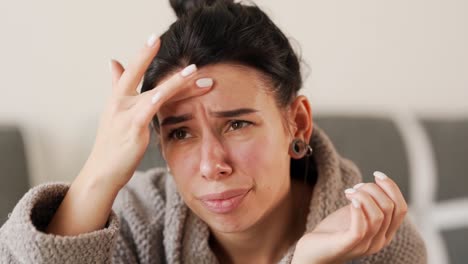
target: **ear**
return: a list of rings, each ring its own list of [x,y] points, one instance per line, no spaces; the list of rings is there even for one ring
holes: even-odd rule
[[[293,127],[292,134],[294,138],[299,138],[303,140],[308,143],[312,134],[313,128],[313,122],[311,106],[309,100],[304,95],[300,95],[295,98],[293,102],[290,106],[289,117],[290,122],[291,122]]]

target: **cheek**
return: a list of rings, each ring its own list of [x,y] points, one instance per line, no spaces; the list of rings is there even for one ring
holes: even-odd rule
[[[241,170],[248,174],[250,177],[255,178],[256,174],[251,174],[248,172],[254,171],[261,168],[264,162],[263,147],[263,142],[259,140],[251,140],[247,142],[237,143],[232,144],[235,145],[231,147],[231,157],[233,162],[232,166],[236,169]]]
[[[279,178],[283,177],[285,172],[289,173],[287,148],[283,139],[282,135],[275,135],[274,133],[268,132],[268,133],[257,136],[248,141],[242,143],[238,142],[233,143],[230,154],[233,160],[233,166],[255,180],[259,184],[265,185],[265,187],[270,188],[272,182],[271,178]]]
[[[195,161],[195,158],[198,156],[194,153],[194,149],[191,145],[187,145],[167,144],[165,148],[166,159],[167,163],[171,165],[172,171],[185,171],[190,170],[191,166]]]
[[[166,151],[166,156],[167,162],[171,168],[171,172],[178,188],[182,194],[187,193],[191,186],[192,186],[191,181],[195,179],[194,175],[198,175],[199,169],[199,160],[195,157],[198,157],[188,149],[178,148],[174,148]]]

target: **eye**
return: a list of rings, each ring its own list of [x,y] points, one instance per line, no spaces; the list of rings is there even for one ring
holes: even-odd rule
[[[236,130],[242,128],[243,128],[252,124],[253,123],[248,121],[242,120],[234,120],[230,122],[230,125],[229,130]]]
[[[182,140],[187,138],[187,135],[191,135],[183,128],[176,128],[178,129],[174,129],[169,132],[168,137],[169,140]]]

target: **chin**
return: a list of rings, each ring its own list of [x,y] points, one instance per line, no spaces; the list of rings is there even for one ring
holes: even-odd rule
[[[252,227],[256,223],[249,218],[244,215],[244,217],[241,216],[225,215],[222,216],[209,216],[202,220],[212,229],[218,232],[227,233],[234,233],[243,232],[247,230]]]
[[[248,203],[244,203],[244,204],[235,210],[231,212],[225,213],[214,213],[208,210],[202,206],[197,207],[196,211],[191,210],[198,216],[212,229],[218,232],[229,233],[233,233],[242,232],[252,227],[257,221],[256,216],[251,213],[257,210],[252,210],[248,208]]]

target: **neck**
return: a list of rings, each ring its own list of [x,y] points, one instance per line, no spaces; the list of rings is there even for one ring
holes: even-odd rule
[[[217,256],[221,263],[274,263],[278,262],[291,246],[304,234],[308,209],[312,191],[312,187],[292,180],[290,190],[284,199],[267,215],[258,223],[244,232],[236,233],[218,233],[214,231],[211,232],[210,245]]]

